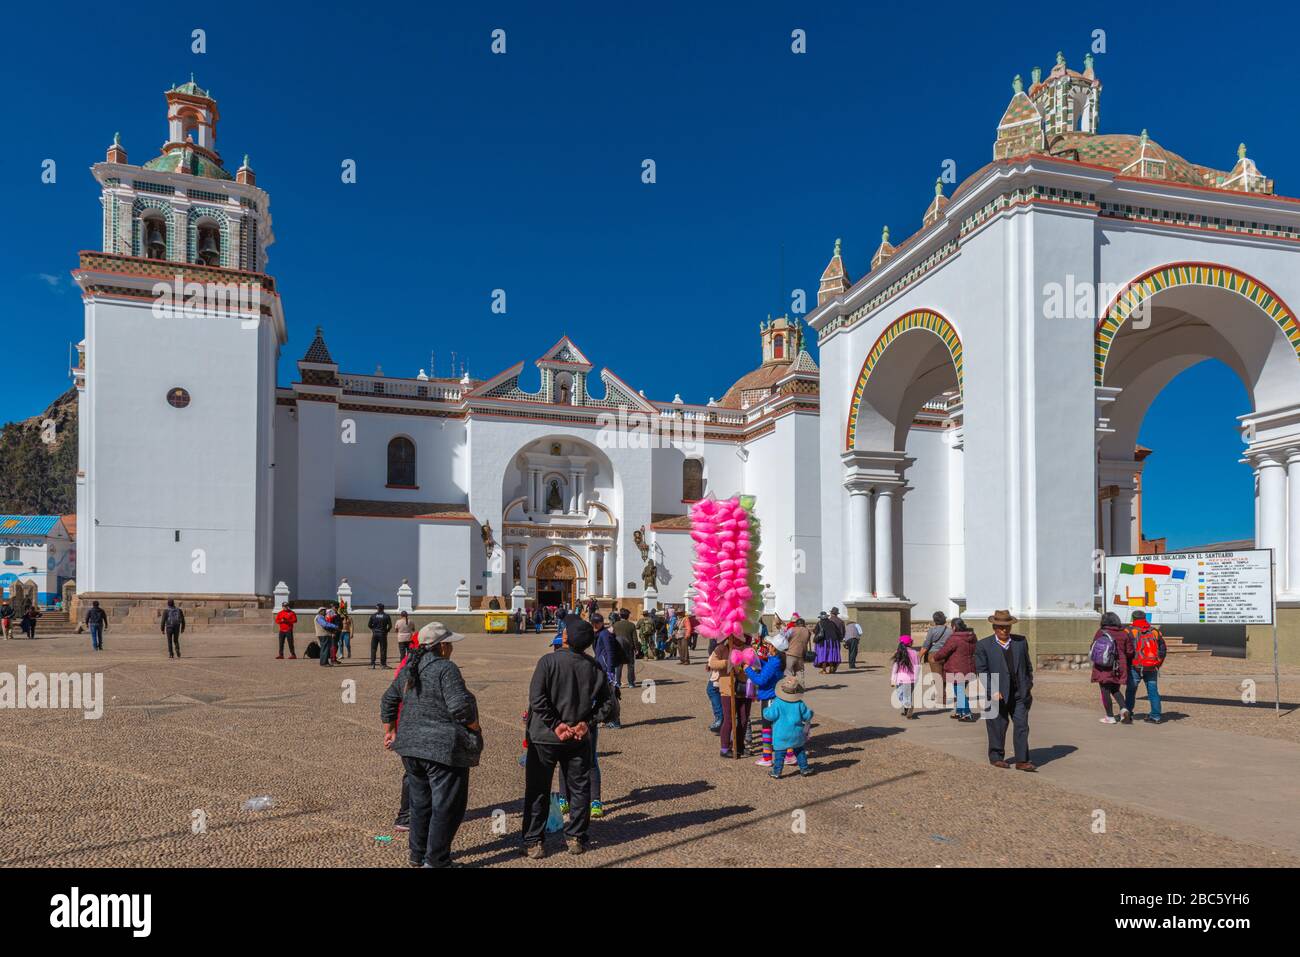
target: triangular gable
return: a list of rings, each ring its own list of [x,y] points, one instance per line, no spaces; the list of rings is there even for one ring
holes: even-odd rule
[[[626,405],[650,413],[657,413],[659,409],[610,370],[604,367],[600,373],[601,380],[605,387],[605,399],[596,400],[588,396],[588,404],[604,406],[615,406]]]
[[[523,368],[525,362],[521,361],[492,377],[482,382],[466,394],[466,398],[477,397],[497,397],[522,391],[518,389],[518,381],[519,375]]]
[[[539,367],[555,363],[588,369],[592,368],[592,364],[566,334],[541,357],[535,361]]]

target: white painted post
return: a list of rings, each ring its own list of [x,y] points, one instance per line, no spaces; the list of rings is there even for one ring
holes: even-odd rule
[[[466,613],[470,612],[470,590],[465,581],[462,579],[455,592],[456,602],[456,611],[462,613]]]
[[[646,590],[643,601],[643,606],[646,611],[653,611],[657,610],[659,605],[657,593],[657,589],[650,588]]]
[[[524,588],[517,583],[511,591],[511,612],[514,613],[525,609],[526,594]]]
[[[698,595],[698,592],[693,581],[687,588],[684,593],[685,614],[690,615],[694,615],[694,604],[695,600]]]
[[[763,615],[775,614],[776,610],[776,593],[770,584],[767,584],[761,594],[763,605]]]
[[[290,594],[289,588],[285,582],[281,581],[275,587],[273,592],[274,606],[277,611],[285,604],[289,602]]]
[[[404,611],[409,612],[413,611],[413,592],[408,579],[403,579],[402,583],[397,592],[397,613]]]
[[[346,578],[342,578],[337,590],[337,597],[339,602],[344,605],[350,610],[352,607],[352,589]]]

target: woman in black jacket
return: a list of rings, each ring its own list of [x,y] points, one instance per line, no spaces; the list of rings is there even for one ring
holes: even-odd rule
[[[468,802],[469,769],[478,764],[483,745],[475,697],[466,688],[459,668],[451,662],[452,644],[464,638],[434,621],[421,629],[406,666],[382,696],[381,707],[385,747],[398,752],[407,771],[410,796],[410,861],[412,866],[451,867],[450,849],[456,833],[463,820]]]

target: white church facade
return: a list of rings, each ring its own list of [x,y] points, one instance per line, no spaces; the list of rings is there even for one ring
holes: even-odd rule
[[[450,609],[465,589],[476,608],[521,589],[531,601],[642,601],[649,583],[663,602],[685,603],[692,579],[688,505],[701,496],[755,495],[768,604],[783,616],[840,606],[863,622],[871,646],[891,642],[913,614],[1012,611],[1040,651],[1084,647],[1096,620],[1099,554],[1136,552],[1133,513],[1136,433],[1153,398],[1177,374],[1204,357],[1224,360],[1246,383],[1253,407],[1242,410],[1243,458],[1257,473],[1257,543],[1275,550],[1284,632],[1300,641],[1300,330],[1287,304],[1300,302],[1300,203],[1277,195],[1242,147],[1230,170],[1196,166],[1142,136],[1099,133],[1100,81],[1059,61],[1015,93],[995,133],[994,159],[945,196],[940,183],[916,233],[894,246],[884,238],[865,277],[851,281],[838,241],[807,324],[782,316],[761,324],[759,366],[705,406],[646,396],[563,335],[525,371],[525,361],[486,379],[364,375],[339,370],[320,328],[302,353],[295,382],[276,384],[276,364],[289,332],[266,254],[273,240],[269,202],[247,161],[231,176],[216,150],[217,103],[192,81],[168,92],[169,137],[161,156],[134,167],[117,141],[93,171],[103,190],[103,249],[80,254],[86,331],[80,364],[79,591],[149,601],[172,594],[266,603],[280,581],[300,600],[331,598],[345,577],[358,607],[391,601],[406,580],[417,608]],[[804,349],[808,327],[818,336],[818,362]]]

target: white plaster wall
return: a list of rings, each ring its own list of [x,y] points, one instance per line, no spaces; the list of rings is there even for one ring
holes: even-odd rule
[[[262,325],[246,329],[238,318],[154,317],[148,305],[93,303],[87,308],[86,331],[88,378],[86,400],[92,408],[83,465],[87,472],[85,525],[90,531],[84,562],[95,591],[255,594],[271,574],[258,541],[257,515],[267,513],[267,505],[258,501],[259,490],[269,489],[266,435],[271,397],[261,353],[271,341]],[[187,409],[174,409],[165,399],[172,386],[186,387],[193,400]]]
[[[949,467],[950,451],[945,431],[912,427],[906,438],[906,453],[916,460],[906,473],[910,489],[904,497],[903,518],[903,551],[904,565],[903,592],[915,605],[913,612],[915,617],[928,617],[936,610],[955,615],[956,607],[950,602],[949,569],[953,546],[949,516],[949,496],[952,478]]]
[[[684,603],[684,595],[693,578],[693,541],[688,532],[655,530],[650,538],[657,547],[658,581],[657,589],[660,602],[679,604]]]
[[[397,591],[403,579],[408,579],[414,587],[419,578],[420,562],[419,522],[409,519],[371,518],[354,516],[337,516],[335,520],[335,569],[338,580],[346,577],[351,585],[354,606],[371,607],[380,600],[390,607],[395,607]]]
[[[341,443],[337,455],[337,497],[343,498],[464,504],[468,498],[464,477],[465,421],[414,415],[400,415],[347,410],[338,412],[341,431],[343,421],[350,420],[355,424],[355,443]],[[387,450],[389,442],[398,435],[412,439],[416,448],[416,489],[387,488]]]
[[[472,587],[471,577],[465,570],[472,564],[471,557],[477,536],[473,527],[467,522],[439,524],[411,523],[418,531],[418,559],[419,567],[415,598],[416,606],[422,608],[455,608],[455,592],[462,578]]]

